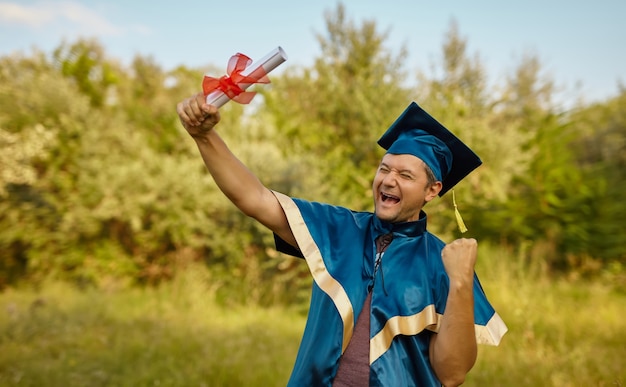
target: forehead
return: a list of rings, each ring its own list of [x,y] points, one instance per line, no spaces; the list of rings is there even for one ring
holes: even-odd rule
[[[424,162],[419,158],[413,155],[407,154],[403,154],[395,155],[397,154],[386,153],[383,157],[380,164],[384,164],[389,167],[400,170],[404,170],[417,171],[423,168]]]

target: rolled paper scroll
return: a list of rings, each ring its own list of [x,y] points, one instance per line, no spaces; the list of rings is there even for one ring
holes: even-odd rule
[[[282,63],[286,61],[287,55],[281,47],[278,47],[261,59],[252,63],[251,59],[240,53],[234,55],[229,61],[226,75],[218,79],[205,75],[203,82],[203,90],[206,97],[206,103],[213,105],[219,108],[232,99],[237,102],[245,104],[250,102],[255,93],[245,91],[247,88],[256,83],[269,83],[268,74]]]

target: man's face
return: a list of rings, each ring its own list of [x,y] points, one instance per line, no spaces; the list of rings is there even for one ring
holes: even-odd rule
[[[420,212],[424,204],[435,197],[441,189],[441,182],[429,186],[424,164],[422,160],[412,155],[404,154],[400,155],[386,154],[383,158],[375,175],[372,187],[375,207],[375,213],[381,220],[394,223],[418,220]]]

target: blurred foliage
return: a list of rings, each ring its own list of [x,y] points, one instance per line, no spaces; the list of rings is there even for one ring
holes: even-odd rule
[[[291,195],[347,206],[356,210],[371,210],[371,181],[382,152],[375,141],[413,99],[459,136],[482,157],[485,164],[456,187],[457,202],[473,237],[517,249],[530,260],[540,258],[549,269],[576,275],[622,270],[626,251],[625,239],[626,89],[607,101],[563,111],[553,102],[554,82],[543,74],[539,58],[526,55],[502,84],[490,85],[480,56],[470,53],[456,23],[450,26],[433,73],[415,72],[415,82],[405,64],[409,47],[393,53],[386,45],[387,34],[379,32],[374,21],[353,22],[342,5],[325,15],[326,31],[317,35],[322,52],[311,67],[289,66],[259,90],[260,94],[249,107],[230,103],[221,108],[222,120],[218,128],[236,154],[271,188]],[[50,55],[35,50],[31,55],[14,54],[0,59],[0,289],[20,281],[38,282],[50,277],[68,279],[84,286],[126,286],[161,283],[195,261],[203,263],[219,274],[218,293],[223,301],[296,302],[306,300],[311,280],[305,264],[274,252],[271,233],[238,212],[221,194],[206,171],[194,145],[178,122],[175,103],[199,90],[203,72],[222,73],[222,67],[163,69],[149,57],[137,56],[126,69],[109,56],[96,40],[79,40],[73,43],[64,42]],[[427,206],[430,229],[448,239],[457,235],[450,194]]]

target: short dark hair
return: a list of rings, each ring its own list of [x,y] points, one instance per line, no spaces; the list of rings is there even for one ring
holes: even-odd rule
[[[436,183],[438,181],[432,169],[425,163],[423,163],[427,178],[427,187],[429,187]]]

